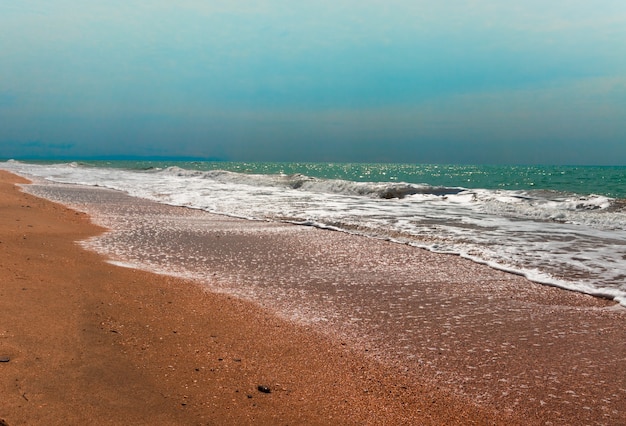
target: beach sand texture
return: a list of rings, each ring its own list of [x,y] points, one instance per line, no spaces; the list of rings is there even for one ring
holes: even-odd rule
[[[84,214],[21,192],[13,183],[23,180],[0,171],[0,361],[0,416],[8,424],[358,424],[626,424],[626,315],[611,302],[532,283],[453,256],[439,255],[392,243],[321,230],[286,225],[250,223],[199,212],[183,213],[202,216],[205,226],[198,243],[215,283],[208,284],[111,265],[103,257],[80,248],[75,242],[104,232]],[[375,307],[365,318],[384,327],[384,333],[375,334],[376,324],[363,327],[367,339],[360,339],[360,324],[342,331],[340,319],[332,324],[299,323],[275,316],[270,299],[260,301],[266,308],[210,288],[239,281],[245,287],[265,280],[278,282],[294,293],[303,282],[315,286],[321,299],[340,288],[353,288],[342,303],[350,313],[360,306]],[[395,330],[392,311],[383,309],[387,302],[369,289],[387,286],[390,299],[406,288],[402,312],[413,309],[415,329],[406,334],[406,317]],[[146,203],[144,208],[171,214],[184,209]],[[126,232],[130,237],[150,230],[139,227]],[[353,284],[335,286],[336,281]]]

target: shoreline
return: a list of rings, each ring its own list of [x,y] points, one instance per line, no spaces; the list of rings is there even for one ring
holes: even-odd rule
[[[81,399],[90,411],[78,420],[99,418],[87,416],[109,411],[125,404],[110,398],[119,377],[134,377],[141,392],[157,397],[151,407],[125,407],[140,425],[150,419],[172,424],[182,421],[189,424],[205,424],[218,421],[223,424],[251,423],[362,424],[541,424],[579,418],[577,412],[540,411],[544,404],[522,401],[520,406],[477,405],[474,391],[468,388],[465,396],[442,382],[440,387],[427,373],[419,371],[404,372],[362,354],[354,347],[318,333],[315,328],[283,320],[256,304],[223,294],[212,292],[191,281],[111,265],[101,256],[82,250],[72,242],[103,231],[90,223],[88,218],[59,205],[25,194],[12,186],[13,199],[24,200],[15,213],[48,212],[37,219],[46,226],[33,225],[29,232],[51,225],[51,213],[65,212],[53,220],[64,224],[63,244],[67,251],[56,263],[72,263],[72,267],[57,271],[59,282],[80,272],[74,283],[84,297],[73,304],[87,303],[100,309],[86,314],[98,343],[93,350],[86,350],[79,332],[72,348],[86,357],[79,363],[81,370],[104,363],[102,356],[88,357],[93,352],[106,350],[114,365],[107,368],[128,370],[115,379],[104,375],[110,382],[97,391],[106,394],[103,404],[94,404],[94,397]],[[609,338],[621,338],[624,332],[610,325],[624,317],[604,318],[594,310],[600,303],[547,291],[555,304],[537,305],[537,315],[550,308],[559,316],[559,305],[566,311],[580,308],[587,317],[585,321],[596,321]],[[616,412],[593,406],[592,418],[600,424],[617,424],[624,417],[623,402]],[[86,379],[92,383],[101,383],[101,371],[59,382],[54,386],[80,388]],[[67,416],[70,405],[51,401],[45,392],[40,392],[42,404],[54,405],[60,418]],[[33,407],[22,397],[32,392],[14,396],[12,416]],[[11,345],[19,348],[17,333],[8,332],[0,341],[0,351]],[[0,364],[0,369],[12,368],[28,359],[17,349],[8,364]],[[516,330],[506,323],[493,339],[504,343]],[[446,375],[463,375],[465,366],[456,364],[451,353]],[[20,256],[16,254],[2,268],[12,272],[20,268]],[[536,352],[526,350],[520,363],[532,368],[538,361],[528,357]],[[624,345],[615,344],[607,349],[618,361]],[[624,377],[616,377],[609,386],[624,388]],[[581,342],[588,346],[597,344],[584,337],[568,346],[574,347]],[[458,323],[454,332],[477,332]],[[40,245],[49,244],[50,235],[38,235]],[[432,313],[449,315],[449,308],[433,308]],[[264,394],[255,388],[260,385],[270,387],[271,394]],[[13,426],[10,415],[0,411],[0,417]],[[36,312],[41,299],[27,301]],[[547,345],[538,354],[555,356]],[[39,281],[51,265],[46,264],[39,271]],[[461,346],[473,338],[471,334],[459,340]],[[22,296],[15,281],[12,295]],[[556,355],[567,355],[562,347],[556,347]],[[0,313],[0,324],[8,324],[10,317],[3,318]],[[347,241],[356,237],[347,235],[335,240]],[[490,331],[487,322],[479,332]],[[37,424],[37,417],[30,417],[30,424]],[[38,209],[21,207],[25,202]],[[219,332],[215,331],[216,323],[223,324]],[[43,345],[45,338],[30,344]],[[115,358],[124,361],[122,366],[115,364]],[[10,301],[3,296],[3,303],[10,307]],[[459,308],[467,310],[470,306],[460,303]],[[2,183],[10,174],[2,172]],[[72,259],[89,259],[87,264]],[[165,311],[168,322],[160,321]],[[61,380],[48,374],[47,380]],[[8,250],[7,244],[0,244],[0,249]],[[58,335],[68,345],[67,336]],[[3,192],[11,185],[3,183]],[[15,394],[9,388],[3,394]],[[57,288],[69,289],[56,282]],[[473,383],[479,387],[490,383]],[[48,315],[46,323],[55,320]]]
[[[463,423],[494,424],[498,416],[488,410],[432,390],[399,377],[390,377],[377,364],[309,330],[280,319],[248,302],[207,291],[191,281],[110,265],[102,257],[78,247],[75,242],[105,231],[90,223],[88,216],[60,205],[23,193],[13,183],[27,181],[0,171],[0,194],[2,217],[0,226],[2,285],[0,289],[0,356],[10,359],[0,364],[2,401],[0,417],[6,425],[71,424],[359,424]],[[270,394],[258,390],[259,385],[269,387]]]

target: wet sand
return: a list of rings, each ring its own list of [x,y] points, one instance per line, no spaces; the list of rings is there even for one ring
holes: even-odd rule
[[[10,360],[0,364],[0,417],[8,424],[321,424],[623,424],[626,420],[626,337],[624,313],[610,302],[530,283],[527,291],[520,292],[518,278],[455,257],[438,255],[391,243],[312,229],[290,232],[251,229],[233,234],[230,219],[216,217],[199,242],[204,266],[214,278],[210,286],[187,280],[114,266],[74,243],[103,232],[83,214],[21,192],[10,183],[19,179],[0,171],[0,356]],[[342,324],[302,324],[276,316],[270,298],[257,304],[207,289],[236,281],[244,286],[281,276],[287,288],[295,282],[315,283],[321,298],[337,291],[336,281],[351,281],[354,292],[340,304],[348,310],[370,305],[367,282],[388,286],[388,298],[406,300],[402,311],[415,310],[408,345],[398,343],[407,336],[392,329],[394,312],[384,311],[385,300],[369,319],[391,329],[392,339],[359,339],[360,326],[349,327],[338,335],[328,331],[340,329]],[[329,259],[327,247],[345,255],[346,262]],[[396,289],[403,281],[410,290],[411,297]],[[418,277],[408,265],[423,265]],[[134,229],[129,235],[134,239],[146,229]],[[368,254],[358,262],[353,262],[358,252]],[[453,286],[461,280],[476,286]],[[271,393],[260,392],[258,386],[266,386]],[[408,347],[405,351],[392,352],[393,348]],[[277,253],[274,247],[289,247]]]

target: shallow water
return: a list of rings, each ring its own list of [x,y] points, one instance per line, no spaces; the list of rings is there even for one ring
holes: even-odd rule
[[[469,166],[456,170],[422,166],[362,165],[358,167],[342,165],[281,165],[280,171],[307,171],[312,174],[276,174],[278,164],[227,164],[232,170],[196,170],[207,164],[190,162],[188,170],[180,167],[138,169],[144,163],[133,163],[133,169],[83,166],[78,164],[44,165],[9,162],[1,166],[7,169],[56,181],[119,189],[131,195],[167,204],[191,207],[221,214],[252,219],[294,223],[332,229],[406,243],[440,253],[453,253],[496,268],[524,275],[533,281],[614,299],[626,306],[626,214],[623,201],[609,196],[566,192],[554,188],[600,188],[599,182],[608,182],[606,194],[621,191],[623,170],[619,168],[542,168],[500,168],[494,171],[487,167]],[[460,183],[482,184],[516,189],[494,189],[447,186],[455,180]],[[399,182],[403,178],[435,180],[426,184]],[[544,181],[552,182],[553,188],[527,189]],[[337,179],[351,175],[355,180]],[[317,177],[325,171],[327,178]]]

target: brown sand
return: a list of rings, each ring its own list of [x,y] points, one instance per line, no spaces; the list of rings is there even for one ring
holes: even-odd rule
[[[510,368],[542,366],[541,371],[558,370],[569,349],[583,354],[596,353],[613,363],[601,374],[609,402],[596,401],[607,408],[585,407],[594,414],[586,418],[577,412],[531,411],[538,404],[520,402],[519,407],[477,406],[471,396],[462,397],[417,375],[402,374],[310,329],[280,319],[250,303],[238,299],[207,292],[193,282],[110,265],[99,256],[79,248],[74,242],[104,231],[92,225],[87,217],[64,207],[23,193],[11,183],[25,181],[0,171],[0,360],[8,358],[8,362],[0,362],[0,417],[7,425],[68,424],[621,424],[626,422],[624,396],[626,392],[623,314],[598,308],[584,317],[589,328],[601,330],[602,339],[568,333],[567,345],[547,346],[539,352],[525,352]],[[607,303],[586,302],[573,294],[570,305],[611,306]],[[506,327],[495,332],[505,342],[515,330]],[[467,334],[468,343],[482,331],[461,328],[456,331]],[[560,298],[568,298],[569,293],[550,288]],[[448,371],[462,370],[467,365],[450,365]],[[271,393],[259,392],[258,385],[267,386]],[[529,359],[529,353],[542,358]],[[478,356],[472,363],[481,364]]]

